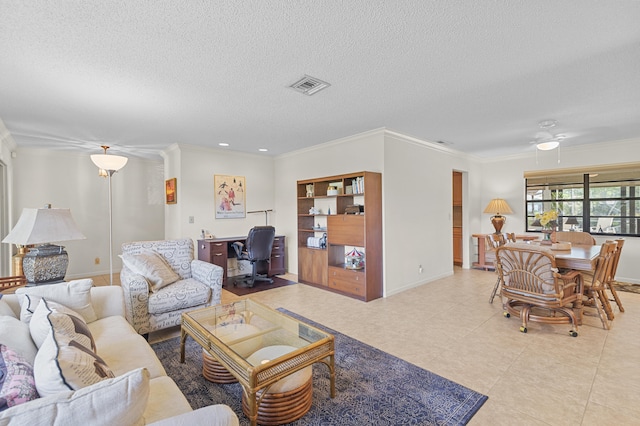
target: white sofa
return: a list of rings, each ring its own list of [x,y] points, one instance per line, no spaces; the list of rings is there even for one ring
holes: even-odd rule
[[[118,286],[106,287],[93,287],[91,282],[87,290],[96,320],[86,323],[95,342],[95,351],[110,369],[115,377],[103,379],[94,384],[75,390],[65,390],[13,406],[0,412],[0,425],[115,425],[141,424],[168,425],[238,425],[239,421],[235,413],[227,405],[213,405],[193,411],[185,397],[172,379],[168,377],[162,365],[147,341],[133,329],[124,316],[124,302],[122,289]],[[0,301],[0,345],[11,347],[33,366],[39,350],[43,352],[44,344],[38,349],[32,338],[33,332],[20,318],[25,299],[30,301],[36,298],[17,294],[3,295]],[[78,281],[39,287],[70,286]],[[80,313],[85,306],[68,307]],[[34,380],[39,391],[37,370]],[[51,330],[47,338],[56,334]],[[44,295],[45,300],[56,300]]]

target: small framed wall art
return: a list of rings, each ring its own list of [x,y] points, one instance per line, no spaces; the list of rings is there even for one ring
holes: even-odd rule
[[[214,175],[214,181],[215,193],[214,197],[215,205],[215,219],[244,218],[246,215],[246,185],[244,176],[218,175]]]
[[[165,181],[165,196],[166,204],[177,204],[177,178],[172,178]]]

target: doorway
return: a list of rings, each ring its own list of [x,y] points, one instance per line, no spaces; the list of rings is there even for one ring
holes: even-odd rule
[[[462,173],[457,171],[452,171],[452,216],[453,252],[453,264],[456,266],[462,266],[463,260],[462,219],[463,206],[462,185]]]

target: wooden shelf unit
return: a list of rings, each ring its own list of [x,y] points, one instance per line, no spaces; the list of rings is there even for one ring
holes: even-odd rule
[[[297,181],[298,211],[298,281],[304,283],[367,301],[382,297],[382,271],[382,182],[380,173],[372,172],[358,172],[340,175]],[[355,248],[365,254],[365,268],[357,270],[345,269],[345,254]],[[320,237],[327,233],[327,248],[307,247],[308,237]],[[362,205],[365,211],[361,214],[344,214],[349,205]],[[327,190],[331,184],[338,184],[338,195],[327,195]],[[351,183],[358,178],[363,189],[359,191]],[[307,196],[307,185],[313,185],[313,196]],[[321,214],[309,214],[311,208],[321,209]],[[357,193],[346,193],[349,186]]]

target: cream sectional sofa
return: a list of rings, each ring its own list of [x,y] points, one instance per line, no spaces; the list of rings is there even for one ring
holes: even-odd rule
[[[75,306],[67,306],[87,319],[86,324],[95,343],[95,355],[106,364],[113,374],[85,387],[59,391],[8,408],[0,412],[0,425],[125,425],[132,424],[177,425],[239,425],[238,417],[227,405],[213,405],[193,411],[185,397],[172,379],[168,377],[162,365],[147,341],[134,330],[124,317],[124,302],[122,290],[119,286],[105,287],[93,287],[90,280],[78,280],[73,282],[28,288],[27,292],[46,287],[66,286],[57,288],[63,292],[54,296],[43,295],[47,307],[66,302]],[[29,325],[19,319],[30,309],[25,310],[34,300],[41,305],[45,305],[32,295],[10,294],[0,298],[0,347],[9,347],[34,366],[35,384],[40,392],[39,378],[56,370],[55,364],[45,368],[37,367],[42,361],[44,348],[56,333],[51,329],[45,338],[41,336],[36,340],[45,340],[39,350],[32,337],[40,305],[33,315],[33,324]],[[82,292],[85,299],[80,303],[70,303]],[[72,292],[71,296],[64,296],[64,290]]]

